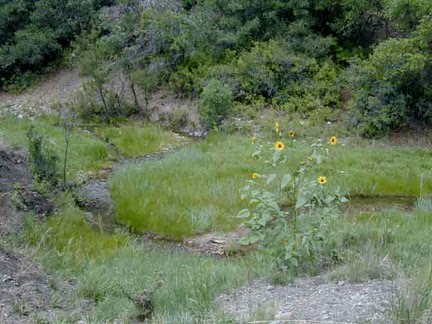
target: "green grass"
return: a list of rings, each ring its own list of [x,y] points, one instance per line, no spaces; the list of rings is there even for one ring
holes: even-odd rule
[[[144,291],[152,288],[157,280],[162,280],[162,286],[154,293],[155,322],[170,323],[193,323],[202,322],[206,319],[213,319],[217,311],[214,307],[214,299],[219,293],[232,289],[245,283],[250,279],[265,273],[268,268],[262,263],[258,263],[256,259],[252,257],[241,259],[227,260],[201,256],[179,252],[148,251],[145,246],[135,245],[124,249],[102,262],[89,264],[87,268],[78,278],[80,285],[80,293],[97,301],[96,308],[93,313],[86,316],[87,321],[93,323],[104,323],[109,320],[115,318],[125,321],[139,311],[131,300],[124,294],[125,290],[130,296],[135,296]]]
[[[401,274],[409,276],[414,275],[417,269],[429,266],[432,259],[432,237],[429,232],[432,225],[432,211],[415,210],[409,213],[396,210],[361,213],[356,216],[348,215],[341,219],[337,235],[342,235],[342,240],[346,248],[346,256],[342,268],[337,269],[329,276],[334,278],[358,282],[370,279],[385,278],[391,278]]]
[[[6,117],[0,119],[0,140],[1,140],[11,145],[15,145],[27,149],[28,146],[27,133],[30,127],[34,125],[36,130],[46,136],[55,153],[59,158],[59,166],[63,164],[64,148],[64,137],[62,129],[54,125],[54,118],[43,117],[32,121],[28,119],[19,119],[15,117]],[[71,138],[67,170],[70,178],[74,179],[79,171],[86,172],[99,170],[101,168],[110,164],[111,153],[106,143],[105,143],[89,133],[84,132],[76,129]]]
[[[25,234],[27,242],[38,249],[49,251],[45,260],[50,269],[56,269],[65,267],[72,269],[85,264],[87,260],[91,260],[104,257],[111,254],[118,249],[127,245],[129,241],[129,236],[121,234],[108,234],[94,230],[89,226],[84,217],[84,213],[75,205],[71,196],[66,193],[57,198],[56,204],[62,209],[59,213],[51,217],[44,223],[39,223],[30,217],[27,221]]]
[[[366,147],[347,146],[343,147],[339,146],[330,150],[332,156],[329,162],[324,168],[325,172],[334,177],[336,182],[352,194],[377,195],[391,195],[420,196],[421,186],[424,194],[432,192],[432,151],[428,149],[402,147],[394,148],[380,148],[372,146]],[[420,185],[423,176],[423,186]]]
[[[106,323],[115,319],[125,322],[133,321],[141,311],[129,297],[134,297],[145,291],[153,288],[156,282],[162,281],[161,287],[155,291],[153,302],[155,307],[154,320],[164,323],[187,323],[209,321],[220,322],[226,318],[216,307],[213,300],[217,295],[246,283],[250,279],[266,274],[271,269],[271,262],[254,254],[239,258],[228,259],[197,255],[176,250],[172,245],[143,244],[133,240],[126,234],[107,234],[90,228],[84,220],[82,212],[74,206],[70,195],[63,195],[57,200],[62,212],[39,225],[33,221],[27,222],[26,238],[36,251],[46,269],[64,279],[74,277],[79,289],[72,296],[74,300],[85,297],[95,301],[95,306],[64,320],[68,322],[75,322],[83,319],[90,323]]]
[[[215,136],[207,141],[181,151],[161,161],[146,162],[140,165],[127,168],[115,175],[111,182],[111,186],[120,221],[142,232],[152,232],[175,239],[211,230],[232,230],[237,222],[232,218],[242,206],[238,191],[246,182],[249,172],[265,173],[267,166],[255,160],[251,156],[253,149],[246,138],[238,136],[226,137]],[[373,146],[362,147],[337,145],[329,148],[330,159],[309,175],[314,178],[324,174],[329,180],[328,186],[340,186],[343,191],[352,195],[381,196],[415,196],[432,192],[432,181],[427,180],[432,177],[432,152],[425,149],[411,148],[380,148]],[[289,150],[288,168],[292,169],[311,153],[310,145],[301,141]],[[271,147],[271,143],[265,145]]]
[[[211,230],[233,230],[239,222],[234,217],[241,208],[243,203],[240,199],[239,189],[244,185],[257,165],[252,156],[253,148],[248,139],[240,136],[224,137],[215,136],[190,148],[184,149],[159,161],[148,161],[136,166],[130,166],[114,175],[110,183],[119,221],[128,225],[142,232],[151,232],[176,239]]]
[[[116,318],[122,321],[129,321],[140,312],[124,292],[134,296],[151,287],[160,278],[164,283],[154,294],[155,320],[165,323],[181,323],[202,322],[207,319],[220,323],[227,318],[217,312],[213,300],[218,294],[236,287],[257,276],[271,274],[271,263],[251,255],[241,258],[218,259],[175,251],[162,247],[134,242],[127,235],[107,234],[91,229],[83,219],[83,214],[70,203],[70,196],[60,203],[61,213],[40,226],[30,226],[28,240],[38,247],[47,268],[56,270],[67,277],[74,276],[78,280],[80,296],[96,300],[95,308],[79,318],[92,323],[104,323]],[[210,230],[232,230],[239,223],[232,217],[243,207],[238,193],[252,172],[265,173],[265,165],[251,157],[254,149],[249,138],[238,136],[213,136],[204,141],[184,149],[157,161],[153,160],[126,167],[113,176],[110,183],[119,220],[139,231],[156,233],[176,239]],[[428,268],[432,259],[432,212],[430,200],[423,197],[412,212],[396,210],[350,213],[333,222],[331,239],[342,243],[336,252],[342,257],[342,262],[327,275],[328,279],[358,282],[376,279],[410,278],[417,276],[418,270]],[[324,173],[329,179],[329,185],[339,185],[352,193],[368,195],[396,195],[413,196],[419,193],[421,176],[432,168],[429,151],[420,149],[340,146],[330,148],[331,161],[315,172]],[[399,295],[395,301],[394,318],[402,324],[405,317],[421,318],[432,303],[428,292],[429,282],[421,298],[412,298],[416,292]],[[292,153],[290,166],[308,155],[309,148],[304,142]],[[425,175],[422,194],[426,198],[430,188]],[[259,317],[268,311],[264,307]]]
[[[122,155],[130,157],[135,157],[157,152],[161,151],[163,149],[175,148],[181,144],[181,139],[171,132],[164,130],[159,126],[152,124],[148,124],[137,122],[121,126],[119,127],[101,127],[97,129],[98,135],[116,146]]]
[[[420,268],[417,275],[411,284],[396,291],[393,295],[391,314],[392,323],[404,324],[413,323],[432,323],[432,268],[430,266],[425,268]]]
[[[417,197],[422,194],[432,194],[432,151],[425,148],[395,147],[383,147],[376,144],[364,144],[360,146],[350,143],[349,139],[340,139],[340,144],[334,146],[326,145],[329,150],[329,159],[316,169],[311,176],[326,175],[329,181],[327,186],[339,186],[346,192],[352,195],[381,196],[404,196]],[[295,168],[311,154],[312,150],[310,145],[314,141],[310,139],[301,139],[292,147],[287,145],[288,155],[288,161],[287,165],[291,170]],[[327,144],[328,139],[324,137],[323,142]],[[291,140],[283,140],[288,145]],[[347,142],[343,146],[341,142]],[[271,147],[267,143],[265,147]]]

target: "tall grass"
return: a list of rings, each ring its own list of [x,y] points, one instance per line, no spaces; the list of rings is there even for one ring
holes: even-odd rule
[[[271,262],[258,255],[253,254],[240,258],[224,259],[183,252],[172,247],[134,242],[127,235],[115,234],[107,234],[91,229],[82,218],[82,213],[74,207],[70,195],[62,195],[57,203],[62,207],[62,211],[56,216],[39,225],[33,222],[28,222],[26,233],[27,240],[37,251],[46,269],[53,271],[62,277],[74,277],[78,285],[78,289],[73,297],[89,298],[95,301],[94,308],[85,310],[66,320],[73,322],[83,319],[90,323],[106,323],[115,319],[125,322],[134,321],[140,310],[130,298],[152,289],[159,280],[163,284],[154,292],[154,321],[165,323],[186,323],[210,321],[220,322],[224,317],[215,307],[214,298],[222,292],[235,288],[260,275],[266,274],[271,267]]]
[[[432,257],[432,237],[429,232],[432,225],[432,213],[419,210],[409,213],[395,210],[372,213],[361,213],[357,216],[349,215],[341,219],[336,235],[341,236],[340,240],[343,244],[343,264],[330,272],[327,278],[338,280],[344,280],[356,282],[374,279],[393,279],[399,276],[410,277],[416,275],[417,270],[428,266]]]
[[[125,125],[121,125],[120,127],[101,127],[97,129],[97,132],[100,136],[116,146],[122,155],[130,157],[135,157],[160,151],[164,149],[168,149],[176,147],[181,144],[181,138],[171,132],[164,130],[159,126],[152,124],[148,124],[137,122]]]
[[[236,136],[232,137],[213,137],[202,143],[196,145],[192,148],[184,149],[159,161],[148,161],[136,166],[131,166],[115,174],[110,184],[117,211],[117,216],[120,221],[142,232],[152,232],[176,239],[198,233],[211,230],[233,230],[238,223],[234,217],[242,206],[238,189],[244,185],[251,173],[255,171],[256,163],[251,157],[253,149],[247,138]]]
[[[374,145],[356,146],[348,142],[344,145],[329,146],[329,159],[314,171],[316,176],[322,174],[328,177],[328,186],[339,186],[346,192],[352,195],[381,196],[406,196],[415,197],[432,193],[432,151],[428,149],[404,147],[381,147]],[[300,140],[293,148],[287,147],[289,154],[287,167],[294,168],[302,161],[306,159],[311,152],[309,141]]]
[[[241,206],[238,190],[245,182],[249,172],[263,172],[263,163],[258,164],[251,156],[253,148],[244,137],[235,136],[228,137],[213,138],[157,162],[146,162],[140,165],[127,168],[113,177],[111,186],[118,213],[118,219],[139,231],[154,232],[168,237],[177,238],[210,230],[230,230],[237,224],[232,218]],[[421,179],[428,179],[428,174],[424,171],[432,169],[432,153],[421,149],[399,148],[385,149],[374,147],[354,147],[346,145],[329,148],[330,160],[315,170],[315,176],[326,175],[329,180],[328,186],[340,186],[344,191],[354,195],[391,195],[412,196],[432,192],[432,181],[426,181],[420,186]],[[289,148],[289,160],[286,167],[293,169],[312,152],[308,143],[299,142],[294,148]]]
[[[331,150],[331,161],[324,167],[323,171],[335,175],[337,183],[352,194],[377,195],[390,195],[419,196],[422,189],[424,194],[432,193],[432,162],[432,152],[427,149],[401,147],[395,148],[380,148],[372,146],[366,147],[347,146],[343,147],[340,146]],[[421,186],[421,178],[426,179]]]
[[[394,323],[402,324],[421,323],[432,323],[432,268],[429,266],[421,269],[410,285],[401,288],[394,293],[391,311],[391,318]]]
[[[154,293],[154,303],[155,309],[154,322],[171,323],[195,323],[202,322],[214,316],[214,298],[223,291],[229,290],[244,284],[248,280],[266,272],[267,267],[263,262],[259,263],[253,256],[245,259],[227,260],[201,256],[180,252],[168,252],[148,251],[145,246],[136,245],[121,250],[114,255],[101,262],[90,264],[78,279],[80,283],[80,293],[97,301],[97,306],[93,313],[87,315],[86,319],[92,323],[104,323],[109,320],[115,318],[122,320],[130,319],[138,310],[125,293],[134,296],[154,286],[156,280],[161,279],[163,285]]]

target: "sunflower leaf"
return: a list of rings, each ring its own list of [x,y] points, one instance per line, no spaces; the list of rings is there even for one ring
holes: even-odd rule
[[[267,182],[266,180],[267,185],[271,183],[276,177],[276,174],[270,174],[267,178]]]
[[[292,177],[291,176],[290,174],[285,174],[282,179],[281,185],[281,189],[283,189],[287,187],[290,182]]]
[[[349,200],[344,196],[343,195],[340,199],[340,202],[343,203],[347,203]]]
[[[239,218],[248,218],[250,215],[250,211],[248,209],[244,209],[242,210],[238,213],[236,217]]]

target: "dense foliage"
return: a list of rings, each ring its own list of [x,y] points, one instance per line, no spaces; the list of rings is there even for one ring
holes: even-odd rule
[[[25,79],[25,75],[40,71],[51,62],[59,58],[64,48],[68,46],[83,30],[89,28],[97,10],[102,6],[113,3],[109,0],[36,0],[0,0],[0,85],[5,82],[16,81]]]
[[[0,8],[0,74],[10,82],[14,76],[37,70],[59,56],[62,50],[84,30],[89,30],[75,44],[72,56],[82,75],[89,77],[81,112],[84,117],[95,117],[106,122],[138,111],[147,117],[152,92],[161,86],[168,87],[180,96],[199,97],[202,107],[204,124],[210,127],[218,124],[234,110],[235,104],[252,105],[258,100],[288,113],[297,113],[302,118],[311,118],[316,125],[333,117],[340,108],[350,108],[350,124],[363,136],[380,136],[392,129],[414,124],[432,122],[430,109],[431,83],[430,65],[431,49],[431,22],[432,4],[426,0],[313,0],[291,1],[278,0],[260,1],[205,0],[159,1],[117,0],[113,6],[97,12],[100,7],[109,4],[109,1],[61,1],[57,0],[21,1],[0,0],[4,3]],[[123,75],[121,91],[114,91],[106,85],[118,74]],[[208,101],[208,94],[215,91],[225,97]],[[123,94],[128,91],[132,94],[133,102],[126,102]]]

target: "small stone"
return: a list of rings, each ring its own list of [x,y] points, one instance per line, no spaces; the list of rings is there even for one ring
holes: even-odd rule
[[[9,275],[4,275],[2,281],[4,283],[10,281],[14,280],[11,278],[13,277],[7,276]]]
[[[290,319],[292,313],[290,312],[284,312],[276,314],[275,319],[276,320],[286,320]]]

